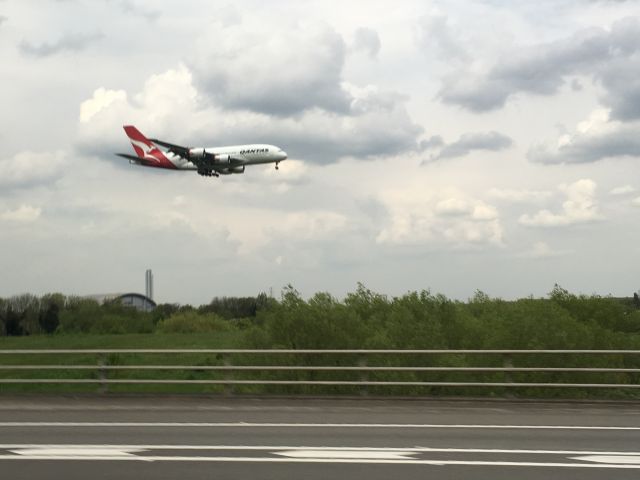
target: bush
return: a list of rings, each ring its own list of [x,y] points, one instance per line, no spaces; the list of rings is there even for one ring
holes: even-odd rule
[[[189,312],[177,313],[164,320],[160,321],[157,325],[156,330],[157,333],[208,333],[226,331],[231,329],[229,322],[212,313],[206,314],[199,314],[193,310]]]

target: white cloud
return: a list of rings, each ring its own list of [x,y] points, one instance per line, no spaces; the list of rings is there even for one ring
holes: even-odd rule
[[[486,246],[503,246],[503,229],[496,209],[479,200],[463,195],[459,192],[441,192],[436,195],[427,195],[422,191],[413,191],[406,189],[402,191],[387,191],[382,196],[381,201],[388,211],[389,223],[378,234],[376,240],[378,244],[403,245],[421,245],[439,248],[452,249]]]
[[[127,98],[126,92],[123,90],[108,90],[102,87],[95,90],[91,98],[81,103],[80,108],[80,114],[79,119],[81,123],[88,123],[96,114],[112,105],[115,102],[126,102]]]
[[[526,226],[539,227],[554,227],[593,222],[603,218],[598,209],[595,197],[596,183],[590,179],[582,179],[570,184],[559,185],[559,189],[566,195],[566,199],[562,205],[562,211],[559,213],[554,213],[548,210],[541,210],[533,215],[523,214],[519,219],[519,223]]]
[[[14,210],[7,210],[0,215],[0,219],[7,221],[24,223],[28,223],[36,221],[41,215],[41,208],[28,205],[22,205]]]
[[[35,152],[26,151],[17,154],[11,158],[0,160],[0,187],[8,189],[23,188],[27,188],[39,185],[51,184],[63,175],[66,166],[68,162],[64,152],[43,152],[39,153]],[[3,191],[0,191],[0,196],[2,196]]]
[[[636,190],[633,186],[629,185],[622,185],[624,186],[619,186],[612,189],[609,193],[610,195],[617,196],[627,195],[635,192]]]
[[[570,163],[583,163],[592,162],[608,158],[633,157],[640,157],[640,121],[624,122],[611,118],[609,109],[596,109],[588,118],[577,125],[576,130],[573,134],[564,134],[554,141],[535,145],[529,151],[527,156],[532,162],[547,164]]]
[[[515,203],[538,202],[543,201],[551,197],[552,193],[553,192],[542,190],[513,189],[509,188],[493,188],[488,191],[488,195],[492,198],[508,202]]]
[[[341,214],[329,211],[310,211],[306,212],[296,212],[284,214],[284,218],[278,224],[270,225],[265,229],[268,236],[273,237],[277,240],[285,237],[288,241],[293,240],[314,241],[331,239],[335,238],[335,235],[346,230],[348,226],[347,218]]]

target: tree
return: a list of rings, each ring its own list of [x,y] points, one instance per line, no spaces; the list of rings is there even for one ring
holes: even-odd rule
[[[13,310],[13,309],[10,305],[6,311],[5,318],[5,325],[6,335],[11,336],[19,336],[23,334],[23,330],[20,324],[21,322],[21,316]]]
[[[50,302],[46,309],[40,313],[39,319],[39,323],[41,327],[47,334],[51,334],[55,332],[59,324],[59,308],[56,303]]]

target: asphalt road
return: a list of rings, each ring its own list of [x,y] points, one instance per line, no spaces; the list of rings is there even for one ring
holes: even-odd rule
[[[640,405],[484,402],[462,401],[265,399],[134,397],[0,397],[0,478],[20,479],[61,478],[67,479],[106,478],[133,479],[216,479],[233,478],[270,479],[302,478],[307,479],[345,478],[370,480],[396,478],[479,479],[640,479]]]

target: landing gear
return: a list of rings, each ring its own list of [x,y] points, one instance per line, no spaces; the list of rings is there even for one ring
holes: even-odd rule
[[[279,170],[279,162],[276,162],[275,165],[275,169],[278,170]]]
[[[219,175],[217,172],[210,170],[198,170],[198,174],[202,176],[207,176],[211,177],[211,176],[215,177],[219,177]]]

